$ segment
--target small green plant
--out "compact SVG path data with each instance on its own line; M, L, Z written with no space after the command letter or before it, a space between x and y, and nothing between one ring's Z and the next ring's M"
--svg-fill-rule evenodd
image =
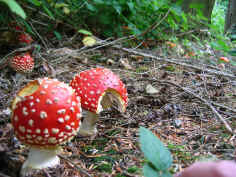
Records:
M172 157L170 152L158 138L149 130L141 126L139 130L140 134L140 138L139 140L141 145L141 149L144 154L144 155L147 160L143 167L143 173L145 177L172 177L171 173L169 171L170 166L171 168L172 162Z
M0 2L2 2L6 4L10 9L13 13L15 13L24 19L26 18L26 15L24 11L18 3L14 0L0 0Z

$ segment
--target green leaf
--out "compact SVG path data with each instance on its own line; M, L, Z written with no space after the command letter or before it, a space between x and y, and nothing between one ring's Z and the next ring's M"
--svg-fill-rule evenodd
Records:
M56 31L53 32L58 40L62 40L62 37L60 33Z
M91 32L83 29L78 30L79 33L86 35L90 35L91 37L92 33Z
M143 175L146 177L158 177L159 176L158 172L149 165L147 164L146 163L143 167Z
M236 62L234 61L229 62L234 66L236 66Z
M36 6L40 6L41 4L42 3L38 0L28 0L28 2L29 2Z
M42 6L46 13L54 20L55 20L55 19L51 11L44 5Z
M143 173L145 177L171 177L173 176L169 173L171 172L165 171L158 171L153 168L148 164L145 164L143 167Z
M229 55L236 56L236 50L232 50L227 53L231 54Z
M0 2L2 2L6 3L12 12L15 13L24 19L26 19L26 15L24 11L18 3L14 0L0 0Z
M96 9L93 5L86 2L86 4L87 8L91 11L94 11L95 13Z
M158 138L149 130L143 127L140 127L139 132L140 130L140 139L141 149L147 159L148 160L153 164L156 169L161 170L165 170L169 168L172 164L172 157L170 152Z

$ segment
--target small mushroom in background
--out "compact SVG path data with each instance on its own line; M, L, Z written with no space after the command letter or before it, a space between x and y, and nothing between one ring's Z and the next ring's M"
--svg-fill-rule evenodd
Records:
M57 155L61 149L60 145L69 141L76 135L79 130L81 115L81 109L80 98L75 93L73 89L68 85L55 79L41 78L30 82L18 92L12 103L12 117L11 119L16 137L24 144L28 145L30 149L27 160L24 163L21 169L21 176L26 176L32 173L36 169L41 169L50 167L54 167L60 163L59 157Z
M97 134L96 122L98 121L98 114L105 109L114 106L112 105L117 105L117 109L121 112L125 112L128 102L127 91L124 84L117 75L114 74L111 70L104 68L95 68L83 71L76 75L75 76L70 83L70 86L75 89L76 94L81 98L81 102L83 113L85 113L79 133L82 136L92 136Z
M23 73L28 73L32 72L32 71L34 67L34 60L30 54L29 52L25 52L27 53L19 54L15 55L14 57L10 58L9 64L12 69L18 72Z
M22 33L18 35L18 40L20 45L30 45L33 41L32 37L27 33Z
M9 59L8 63L7 63L16 73L15 77L12 77L13 81L14 79L16 83L22 82L21 81L26 78L26 74L28 74L32 72L34 68L34 59L31 55L30 52L26 52L21 54L18 53L14 56L10 58Z

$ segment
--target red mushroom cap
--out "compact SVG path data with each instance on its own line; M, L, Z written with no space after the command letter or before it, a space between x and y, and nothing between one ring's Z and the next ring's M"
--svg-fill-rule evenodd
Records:
M11 120L13 125L16 136L19 140L26 144L37 147L55 147L70 140L74 136L76 135L79 129L80 123L81 113L81 109L80 98L77 96L72 88L66 84L55 79L44 78L35 80L29 83L22 89L18 93L16 97L13 101L12 108L13 115Z
M31 56L29 52L27 52L21 55L17 55L10 59L10 65L14 70L18 72L27 73L32 72L32 71L34 67L34 60Z
M111 70L104 68L95 68L81 72L75 76L71 82L70 81L70 86L75 89L77 95L81 97L81 102L82 108L92 112L98 113L102 110L98 107L100 107L100 104L102 96L104 96L106 92L110 92L118 98L122 105L121 106L121 111L125 111L128 101L127 91L124 84L117 75L114 74Z
M18 39L20 44L31 44L33 41L32 37L27 33L21 33L20 35L19 33Z

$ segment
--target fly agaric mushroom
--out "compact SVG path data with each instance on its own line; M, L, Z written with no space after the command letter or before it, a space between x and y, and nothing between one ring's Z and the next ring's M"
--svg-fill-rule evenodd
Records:
M16 137L23 143L30 147L28 158L24 163L21 170L21 176L24 176L32 172L32 169L39 169L53 167L59 164L60 162L57 154L60 149L60 145L69 141L76 135L80 127L81 109L80 98L75 93L73 89L68 85L55 79L44 78L32 81L19 91L12 104L12 117L11 119Z
M21 33L20 35L19 33L18 39L20 44L26 44L24 45L30 44L34 41L33 40L31 36L27 33Z
M29 52L27 52L20 55L17 55L12 58L11 58L9 63L12 69L13 69L18 72L25 73L27 73L32 72L32 71L34 67L34 60L31 56Z
M125 112L128 101L127 92L124 83L120 80L118 76L114 74L111 70L103 68L95 68L81 72L75 76L71 82L70 81L70 86L75 89L76 94L81 97L81 104L83 109L83 113L85 113L85 116L80 127L79 134L83 136L91 136L97 133L96 123L98 120L98 114L105 109L113 106L111 105L117 104L119 112Z

